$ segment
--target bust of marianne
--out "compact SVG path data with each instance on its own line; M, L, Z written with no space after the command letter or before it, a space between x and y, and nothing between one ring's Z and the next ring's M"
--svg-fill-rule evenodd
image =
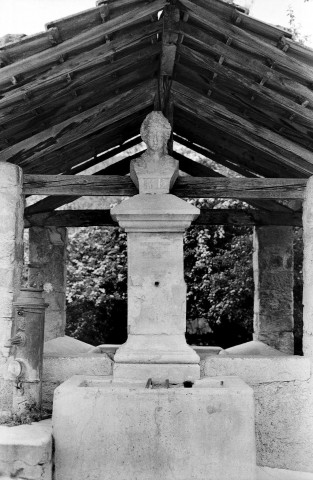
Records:
M138 159L131 161L130 168L130 174L131 178L139 190L139 194L162 194L169 193L178 175L179 167L179 162L167 154L167 143L171 134L171 125L161 112L157 111L152 111L145 119L142 124L140 133L143 141L147 144L147 151Z

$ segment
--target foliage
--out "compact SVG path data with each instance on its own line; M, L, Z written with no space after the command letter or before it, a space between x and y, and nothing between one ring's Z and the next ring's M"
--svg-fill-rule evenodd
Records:
M19 413L13 413L7 416L0 420L0 425L10 426L16 426L25 424L29 424L43 420L51 417L52 412L39 407L35 404L26 404L23 412L18 414Z
M67 334L91 344L97 345L101 343L123 343L126 339L126 316L127 312L126 299L127 291L126 252L126 235L117 228L92 227L94 228L80 228L70 235L69 248L68 275L67 308Z
M303 306L302 302L303 288L303 228L295 228L294 231L294 329L295 351L295 355L302 355L302 346L303 324Z
M287 10L287 14L289 22L290 29L294 40L303 45L304 45L309 42L310 36L308 35L304 35L301 31L301 26L297 21L296 16L294 12L294 10L291 5L289 5Z
M250 228L238 226L211 226L205 228L193 227L186 232L185 239L185 275L187 286L187 339L189 343L200 345L218 345L226 348L232 345L252 340L253 300L252 241ZM218 205L221 208L240 208L241 202L226 201ZM198 206L206 206L211 208L217 205L218 200L202 200L197 202Z

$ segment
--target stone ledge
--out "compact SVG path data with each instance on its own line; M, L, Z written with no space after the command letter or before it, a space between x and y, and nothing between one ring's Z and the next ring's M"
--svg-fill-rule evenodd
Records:
M307 358L295 356L260 357L249 357L225 356L220 355L208 357L201 362L201 374L203 377L207 376L211 377L218 376L237 376L246 382L251 385L266 383L277 382L304 381L310 379L310 360Z
M21 478L24 480L52 480L52 431L51 420L45 420L40 422L29 425L21 425L13 427L4 426L0 426L0 470L1 474L0 478Z

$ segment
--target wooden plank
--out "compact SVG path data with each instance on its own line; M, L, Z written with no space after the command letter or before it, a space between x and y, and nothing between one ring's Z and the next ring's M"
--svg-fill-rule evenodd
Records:
M233 43L241 49L251 53L266 60L270 59L276 64L278 68L300 79L305 82L311 82L313 75L313 68L289 57L286 53L271 45L260 38L247 32L236 25L230 25L226 22L222 20L219 16L212 13L188 0L181 0L181 4L186 8L191 18L198 22L209 31L222 35L226 38L231 38Z
M196 161L192 160L176 151L172 151L172 157L179 161L179 169L184 172L190 175L194 176L215 177L224 177L222 175L211 168Z
M302 212L289 213L263 212L256 210L215 209L209 209L203 208L198 218L191 224L204 226L215 225L224 225L259 226L266 225L289 226L302 226ZM102 210L69 210L55 211L48 213L44 213L29 215L25 215L25 228L35 226L76 227L101 226L116 226L117 224L112 219L109 208Z
M199 198L235 198L242 199L246 198L279 199L302 199L307 179L267 179L225 178L193 177L189 176L178 178L171 193L180 197ZM24 193L34 195L76 195L81 196L85 195L98 196L130 196L136 194L137 190L130 178L116 175L106 176L101 175L95 176L89 176L79 175L75 176L65 175L26 175L24 177Z
M0 101L0 120L2 124L29 113L30 104L34 108L45 107L51 103L80 89L94 89L95 84L102 82L107 78L117 74L118 72L146 59L151 58L160 51L161 47L158 43L131 53L112 63L108 63L117 53L121 53L125 49L129 49L130 45L137 45L160 31L160 23L138 29L137 33L126 34L109 43L88 51L54 67L51 71L40 74L32 81L23 86L4 93ZM25 101L25 97L29 98L29 101Z
M245 200L246 199L303 199L304 191L307 181L306 179L272 179L259 178L255 179L239 178L225 178L191 177L181 177L176 182L171 193L179 197L196 198L233 198Z
M0 84L0 89L11 83L11 78L22 74L26 74L41 69L58 62L61 56L72 55L84 48L89 48L98 42L101 43L106 36L135 24L142 19L149 17L163 8L167 0L157 0L143 7L137 8L120 16L80 34L56 46L48 51L44 51L8 66L4 67L1 71Z
M303 176L309 176L310 174L305 175L294 168L280 163L267 153L258 149L252 145L242 142L240 137L237 138L226 133L225 130L217 129L211 123L210 125L201 118L182 110L176 106L176 116L175 123L177 133L185 138L191 139L193 143L204 147L210 151L215 151L217 162L246 177L253 176L262 176L270 178L278 177L287 178L303 178ZM229 161L235 166L229 168Z
M100 104L86 111L45 130L12 146L1 152L1 160L16 163L22 166L24 162L27 163L48 153L59 149L107 126L143 109L148 106L153 104L156 85L156 80L152 79L130 90Z
M312 152L269 130L264 127L253 124L246 119L235 114L223 106L204 96L174 81L172 87L173 95L175 104L193 115L202 117L209 124L211 124L234 137L239 138L245 143L254 147L272 157L276 160L293 168L307 175L313 173L313 161Z
M181 30L184 35L184 43L190 42L194 45L193 50L200 48L204 52L208 53L211 56L224 57L224 63L233 70L249 77L253 77L258 82L265 77L267 78L266 84L271 89L291 98L296 101L299 97L306 98L313 103L313 93L307 85L300 83L293 78L285 73L277 72L266 63L262 62L258 57L247 52L243 52L235 48L232 44L228 45L213 37L203 30L195 27L196 26L186 23L181 23Z
M303 125L312 128L313 118L313 112L296 103L285 96L267 87L266 83L262 86L251 80L239 72L236 72L213 60L207 56L195 51L192 49L181 44L178 48L179 54L191 60L193 64L210 73L215 73L224 78L229 84L231 89L233 89L233 84L238 85L238 87L248 91L252 94L256 95L262 100L272 106L273 105L280 109L282 108L286 110L286 114L297 116L297 123L299 119Z
M163 13L163 21L162 44L161 60L160 69L160 73L161 77L164 76L172 77L174 69L177 46L178 35L177 31L179 26L179 19L180 15L179 11L174 3L166 6Z

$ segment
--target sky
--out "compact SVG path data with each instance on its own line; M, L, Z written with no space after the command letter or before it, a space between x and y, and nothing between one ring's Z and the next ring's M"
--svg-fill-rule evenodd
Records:
M0 37L6 34L17 34L21 33L29 35L43 31L46 23L85 10L95 7L96 0L0 0ZM250 8L250 15L259 19L267 23L288 27L287 9L290 4L296 14L297 23L301 25L301 31L305 35L312 35L309 44L313 48L313 0L306 2L303 0L234 0L238 4Z

